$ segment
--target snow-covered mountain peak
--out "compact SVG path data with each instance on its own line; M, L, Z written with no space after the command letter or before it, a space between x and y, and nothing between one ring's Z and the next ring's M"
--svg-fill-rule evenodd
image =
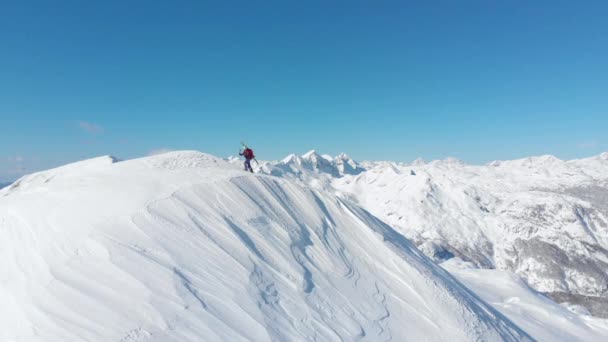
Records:
M304 154L299 157L300 161L300 164L304 164L309 167L314 169L317 168L322 168L326 167L326 165L332 162L319 154L314 150L310 150Z
M295 154L289 154L289 155L282 159L281 162L284 164L296 163L299 157Z
M340 160L348 162L352 164L354 162L346 153L342 153L335 157L333 157L327 154L320 154L315 151L317 150L312 150L300 156L301 159L315 163L326 161L331 163Z
M343 152L339 154L334 158L338 159L343 160L351 160L350 156L347 154Z
M363 167L362 167L346 153L341 153L334 158L334 162L340 174L343 175L347 174L351 175L355 175L360 173L363 171Z
M23 176L15 182L9 187L2 189L3 192L10 192L32 190L58 180L84 176L88 174L101 171L120 161L118 158L108 155L106 155L76 162L55 168Z
M598 156L599 158L599 159L603 160L608 161L608 152L604 152L602 153Z
M197 151L187 151L173 151L161 154L154 155L132 160L131 162L142 162L152 167L171 169L188 169L210 167L228 168L233 169L234 165L221 158L208 154Z
M339 177L347 174L351 175L355 175L363 171L364 168L346 154L342 153L335 157L330 156L325 154L321 155L314 150L312 150L302 155L290 154L277 163L269 163L259 170L262 173L285 177L285 176L298 178L306 176L309 172L318 175L326 175L330 177Z
M329 161L331 161L335 158L331 156L332 155L326 154L322 154L321 157Z
M340 154L333 158L332 159L336 161L341 161L349 164L354 167L358 166L358 163L347 154L345 153L340 153Z
M304 159L309 160L313 160L321 158L321 157L314 149L304 153L301 157Z
M421 253L405 237L358 206L330 194L283 179L245 172L220 158L193 151L180 151L95 167L95 171L82 173L82 164L62 182L50 181L52 186L14 196L0 196L0 251L2 259L0 290L0 323L0 340L18 341L254 341L345 340L387 340L526 341L530 336Z

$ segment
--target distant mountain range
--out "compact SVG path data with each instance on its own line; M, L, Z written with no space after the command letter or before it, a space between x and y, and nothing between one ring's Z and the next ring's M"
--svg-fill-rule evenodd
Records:
M411 163L381 162L356 162L346 155L331 157L311 151L303 155L291 155L281 161L262 163L258 172L290 179L329 192L358 204L402 233L429 257L439 263L457 257L480 268L506 270L518 274L533 288L548 295L560 303L569 302L583 305L596 316L608 317L608 153L589 158L565 161L549 155L506 161L495 161L483 166L468 165L454 158L429 162L418 160Z

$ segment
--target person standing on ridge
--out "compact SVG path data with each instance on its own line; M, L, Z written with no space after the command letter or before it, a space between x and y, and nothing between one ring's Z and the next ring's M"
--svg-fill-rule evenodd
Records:
M255 158L255 156L252 149L244 145L245 149L243 150L244 151L239 153L239 155L244 157L245 159L244 165L245 169L245 171L249 171L253 173L253 170L251 164L251 160Z

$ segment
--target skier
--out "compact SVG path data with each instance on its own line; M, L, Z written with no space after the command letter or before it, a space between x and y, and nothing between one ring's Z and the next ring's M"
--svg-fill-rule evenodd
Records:
M244 165L245 169L245 171L249 171L253 173L253 170L251 166L251 160L256 158L255 157L252 149L246 146L244 146L245 148L242 153L240 151L239 155L244 157L245 159Z

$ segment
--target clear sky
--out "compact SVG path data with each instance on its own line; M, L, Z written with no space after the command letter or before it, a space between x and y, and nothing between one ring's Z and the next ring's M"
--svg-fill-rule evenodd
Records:
M453 156L472 163L542 154L570 158L594 155L608 149L608 1L461 0L437 1L133 1L44 1L10 0L0 2L0 180L12 180L21 174L89 157L108 154L123 158L142 156L159 149L196 149L225 157L237 153L241 139L253 146L260 159L278 159L289 153L316 149L322 153L336 154L343 151L358 159L388 159L405 162L420 157L428 160Z

